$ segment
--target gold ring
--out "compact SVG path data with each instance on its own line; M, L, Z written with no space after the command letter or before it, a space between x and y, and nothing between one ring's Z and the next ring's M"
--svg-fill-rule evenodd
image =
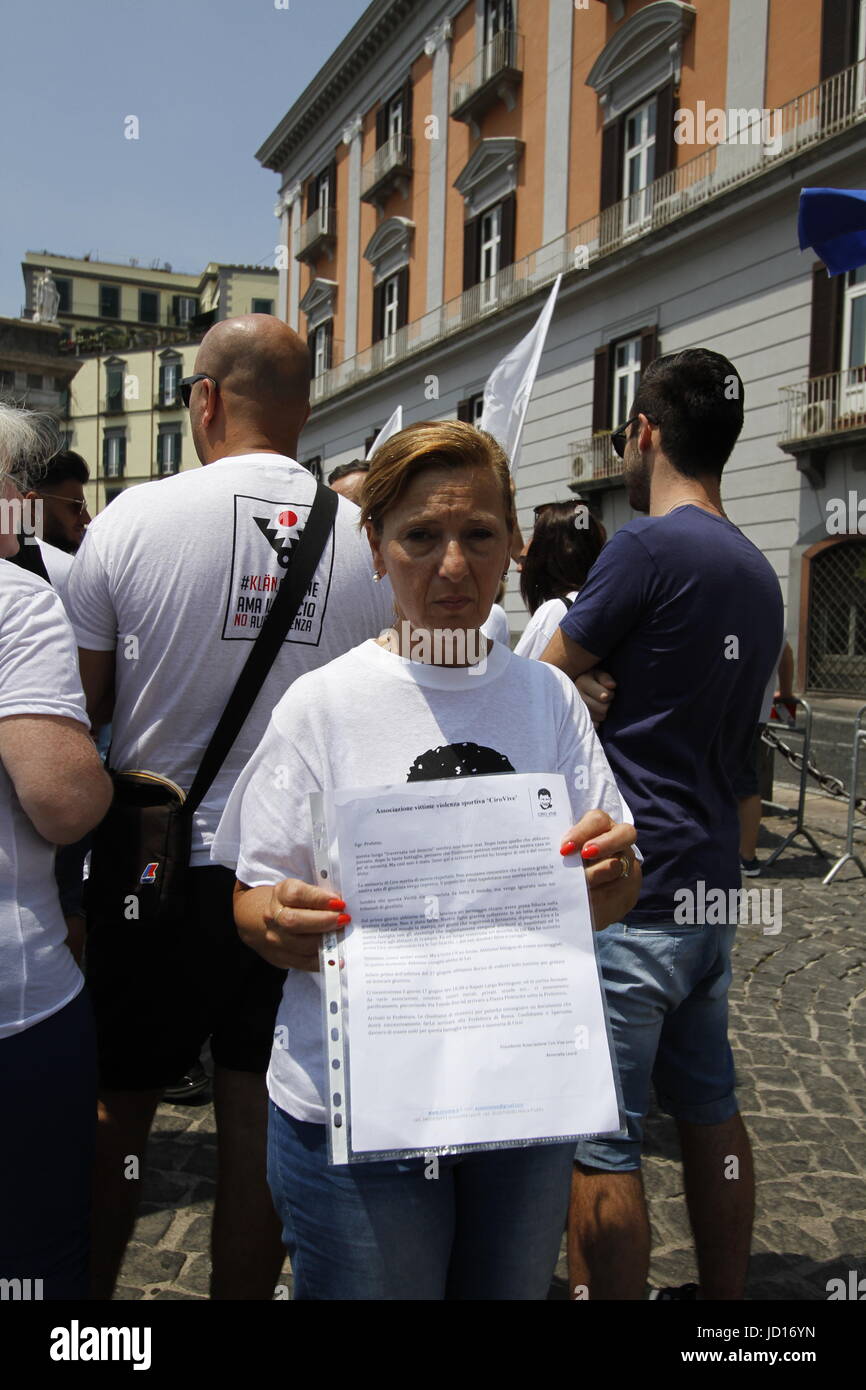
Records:
M624 878L630 875L633 860L631 857L624 854L620 854L616 856L621 864L622 871L621 876Z

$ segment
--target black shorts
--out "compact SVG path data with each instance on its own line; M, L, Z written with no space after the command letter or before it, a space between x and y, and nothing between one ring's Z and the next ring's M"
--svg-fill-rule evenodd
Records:
M261 1074L267 1070L285 972L272 966L241 942L234 922L232 904L234 873L217 865L189 869L189 906L183 932L148 937L143 930L127 930L127 922L114 931L102 923L88 931L85 971L96 1018L100 1086L109 1090L157 1090L176 1082L198 1058L207 1038L215 1065L234 1070Z
M742 799L756 795L760 789L760 773L762 750L762 738L763 724L758 724L750 744L745 764L732 780L732 788L736 797Z

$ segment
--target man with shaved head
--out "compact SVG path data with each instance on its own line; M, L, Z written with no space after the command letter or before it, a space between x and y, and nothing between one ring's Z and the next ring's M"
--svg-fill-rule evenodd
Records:
M249 315L218 323L202 339L193 374L180 385L201 467L126 490L91 523L69 579L68 608L77 634L82 675L91 715L113 721L111 768L149 770L187 790L282 579L315 497L316 481L295 459L309 404L310 361L306 345L285 323L269 315ZM296 677L326 663L390 625L392 603L387 584L373 584L369 551L357 528L357 509L341 498L334 528L304 601L236 742L194 817L187 920L183 932L156 940L130 923L95 923L87 938L87 974L97 1019L100 1085L93 1253L93 1297L110 1299L138 1208L141 1162L161 1092L194 1064L208 1039L214 1064L214 1097L218 1136L218 1178L213 1231L211 1297L221 1299L271 1299L283 1260L281 1235L266 1182L266 1073L284 975L239 941L232 915L233 874L210 861L209 845L235 779L263 737L272 709Z

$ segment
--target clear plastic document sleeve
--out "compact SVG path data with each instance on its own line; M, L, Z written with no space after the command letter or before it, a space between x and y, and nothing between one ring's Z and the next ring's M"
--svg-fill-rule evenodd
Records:
M560 774L508 774L336 791L310 797L319 882L342 894L352 918L349 928L323 938L321 957L331 1162L336 1164L555 1142L621 1131L619 1090L595 951L585 874L580 855L561 857L559 845L573 821L565 780Z

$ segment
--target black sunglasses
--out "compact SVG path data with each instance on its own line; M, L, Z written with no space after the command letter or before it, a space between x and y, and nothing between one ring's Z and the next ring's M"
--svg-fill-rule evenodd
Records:
M184 407L189 408L192 387L198 382L204 380L209 380L218 388L219 384L216 379L208 374L198 373L182 379L179 384L180 393Z
M639 420L640 416L635 416L629 418L626 422L611 433L610 440L615 452L619 458L623 458L625 447L627 440L627 432L631 424ZM646 418L650 424L657 425L657 420L647 415Z

